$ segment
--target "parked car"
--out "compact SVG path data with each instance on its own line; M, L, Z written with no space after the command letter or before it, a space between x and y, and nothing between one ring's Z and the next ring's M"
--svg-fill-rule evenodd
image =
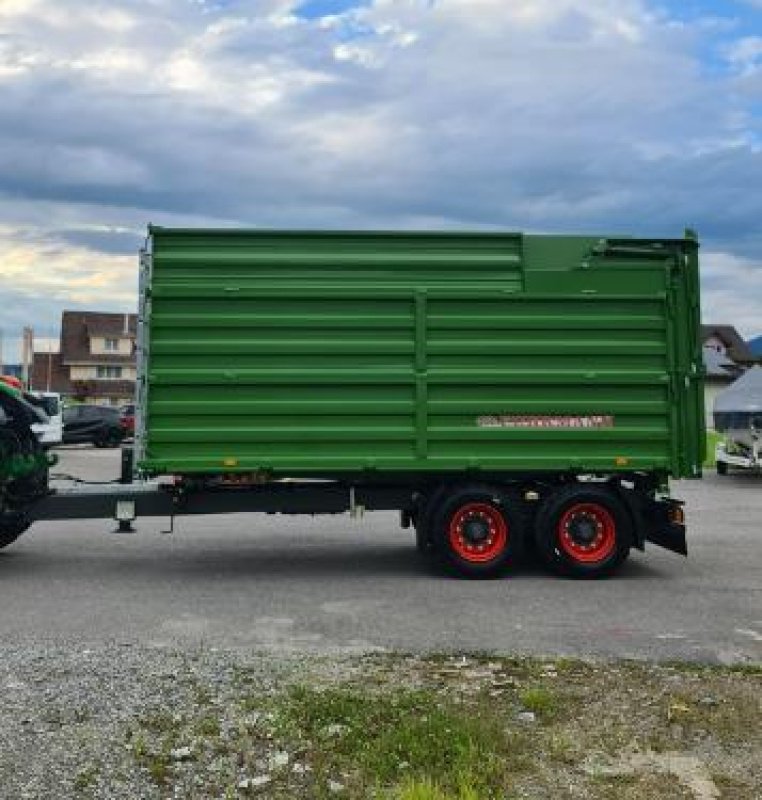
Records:
M128 404L120 407L120 424L123 430L125 438L134 436L135 422L135 404Z
M31 426L43 447L52 447L62 442L63 426L60 394L52 392L30 392L23 395L28 402L43 411L47 419Z
M125 434L120 422L120 411L117 407L83 404L66 407L63 413L63 443L91 443L98 447L117 447L124 438Z

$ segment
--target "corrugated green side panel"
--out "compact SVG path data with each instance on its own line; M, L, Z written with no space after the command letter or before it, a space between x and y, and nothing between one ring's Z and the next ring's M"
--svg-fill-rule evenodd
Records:
M696 475L702 451L697 245L690 239L670 241L521 236L517 234L260 232L152 229L152 271L147 305L144 468L155 473L203 473L268 470L281 475L335 475L365 471L556 470L596 471L659 470L678 475ZM603 426L582 429L552 426L574 417L608 419ZM543 420L544 427L521 427L519 417Z

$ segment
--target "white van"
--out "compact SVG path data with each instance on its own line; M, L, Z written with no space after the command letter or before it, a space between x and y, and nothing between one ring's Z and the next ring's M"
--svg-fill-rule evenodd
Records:
M60 394L52 392L33 391L26 394L27 399L44 412L47 417L47 422L34 423L31 427L41 443L46 447L56 446L62 443L63 435L63 422L61 398Z

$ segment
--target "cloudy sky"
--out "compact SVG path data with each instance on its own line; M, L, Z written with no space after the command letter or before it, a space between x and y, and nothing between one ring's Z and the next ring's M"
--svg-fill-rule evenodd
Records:
M61 308L135 309L136 255L148 222L282 227L471 228L680 236L687 225L697 228L703 242L704 320L734 323L748 337L762 332L762 0L226 0L0 0L0 296L5 345L28 323L41 335L56 334Z

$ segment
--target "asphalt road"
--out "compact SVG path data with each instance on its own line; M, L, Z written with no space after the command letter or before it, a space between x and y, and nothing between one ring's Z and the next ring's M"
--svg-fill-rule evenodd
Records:
M93 520L37 524L15 544L0 553L0 636L7 641L27 640L90 644L120 641L159 646L201 646L282 651L352 652L378 648L411 652L458 651L607 656L740 663L762 661L762 476L708 477L702 481L676 484L674 494L687 500L690 556L687 560L655 547L633 555L617 578L603 582L576 582L554 578L532 564L497 582L459 581L436 574L415 554L411 532L399 529L396 514L373 514L358 522L345 517L299 518L236 515L180 520L174 535L161 535L163 521L144 520L137 535L108 535L114 523ZM60 470L95 480L117 476L118 452L77 448L64 450Z

